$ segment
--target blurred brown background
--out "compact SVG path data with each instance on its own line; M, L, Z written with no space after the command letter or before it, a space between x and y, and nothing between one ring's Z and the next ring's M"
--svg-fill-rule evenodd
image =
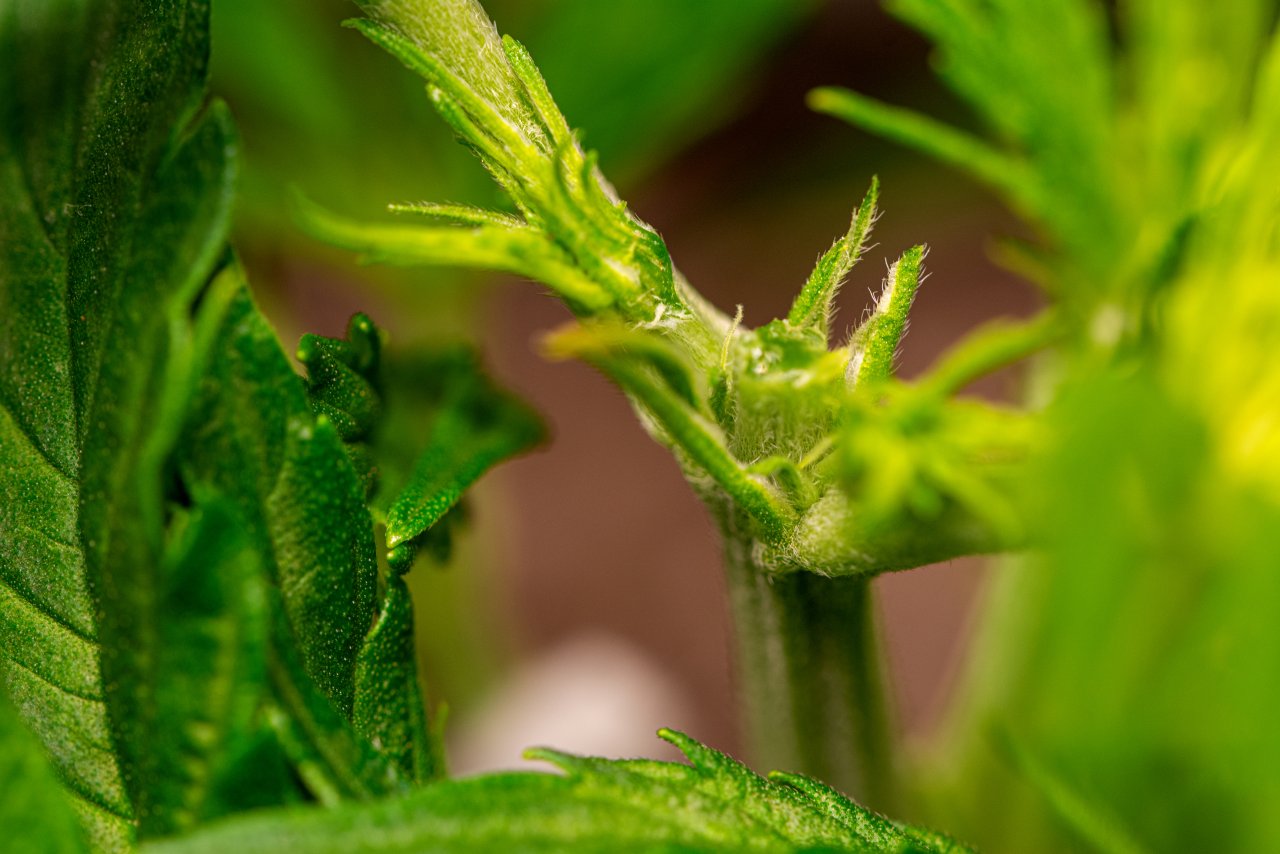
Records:
M724 750L739 752L728 621L715 532L666 451L647 439L618 391L582 364L546 362L538 355L537 336L568 319L567 311L527 282L448 279L426 321L410 318L411 293L449 275L430 270L373 274L293 233L264 241L261 222L245 229L240 243L261 297L289 342L300 329L338 335L349 312L366 309L397 339L442 333L478 341L494 374L533 402L552 426L553 441L538 453L505 465L481 484L457 565L446 571L421 566L412 574L432 695L449 701L459 769L517 763L516 746L555 738L559 748L615 753L658 752L653 729L672 725ZM724 122L693 140L674 136L665 162L623 170L619 191L666 239L676 263L695 286L728 313L740 303L751 326L783 314L817 257L845 227L872 174L881 176L883 213L869 250L843 291L835 330L846 333L860 317L889 262L912 243L928 243L928 272L901 356L901 373L911 377L965 332L990 316L1030 314L1037 296L987 258L993 238L1014 228L989 196L961 177L806 109L803 97L814 86L836 84L965 122L929 68L925 43L869 0L831 0L811 5L757 52L720 101ZM938 720L982 577L981 560L961 560L877 580L899 718L919 738ZM250 182L258 151L266 161L280 134L256 116L238 45L217 46L237 37L236 3L227 1L215 37L215 72L244 128ZM352 7L329 2L307 13L317 34L375 65L392 62L335 25ZM571 69L578 87L605 76L594 64L611 61L585 43L556 45L555 70ZM531 4L487 3L503 30L523 39L554 0ZM399 163L405 186L380 201L425 197L459 200L419 176L412 160ZM440 123L425 110L399 113L401 135L446 138ZM1010 395L1016 376L990 378L973 392L998 397ZM571 123L592 128L566 105ZM326 144L312 135L289 145ZM599 16L609 16L612 3L596 3ZM544 65L552 90L559 91L556 75ZM480 167L454 160L447 169ZM701 37L720 37L712 25Z

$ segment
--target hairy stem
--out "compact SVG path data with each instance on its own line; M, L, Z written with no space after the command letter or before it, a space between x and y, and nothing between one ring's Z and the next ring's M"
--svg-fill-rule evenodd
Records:
M723 526L726 569L735 630L738 677L746 708L749 741L757 766L798 772L822 779L863 803L883 811L892 810L894 797L893 744L870 581L867 577L828 578L810 572L770 573L758 564L745 522L729 518Z

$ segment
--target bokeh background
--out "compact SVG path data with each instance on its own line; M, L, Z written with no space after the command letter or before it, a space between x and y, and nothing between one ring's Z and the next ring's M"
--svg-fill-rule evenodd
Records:
M449 271L363 268L298 231L288 211L290 185L334 210L365 218L381 217L388 201L426 200L502 204L486 175L430 111L421 81L339 22L359 11L344 0L219 0L214 9L213 89L229 101L242 131L245 167L236 241L261 302L287 343L305 331L339 336L350 313L365 309L400 346L469 341L481 349L492 374L536 405L552 428L549 445L490 474L473 495L471 521L447 569L423 563L410 576L418 612L422 664L434 702L448 702L452 759L458 772L518 766L520 749L536 742L593 754L667 756L652 731L672 725L730 753L741 753L732 674L730 631L715 531L666 451L647 439L619 392L584 365L543 360L538 336L568 319L567 311L528 282ZM836 83L967 125L967 117L930 71L926 43L869 0L488 0L497 24L530 47L560 105L632 207L665 237L677 265L697 288L728 313L741 303L747 324L757 325L783 313L820 253L844 230L873 173L881 176L883 213L869 250L841 293L837 336L856 325L891 260L915 242L929 244L928 272L899 361L902 375L917 375L949 344L986 318L1029 315L1039 303L1033 290L990 261L995 241L1017 230L993 199L965 178L806 109L806 91ZM923 741L938 722L981 597L984 563L968 559L883 577L876 582L898 717L911 740ZM1007 372L987 379L970 392L996 398L1016 396L1019 377Z

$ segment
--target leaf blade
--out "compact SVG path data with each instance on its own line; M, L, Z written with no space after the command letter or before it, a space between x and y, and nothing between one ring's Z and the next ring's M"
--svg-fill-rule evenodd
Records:
M890 852L963 852L967 850L945 837L900 827L848 801L833 790L823 789L821 803L808 790L758 777L741 764L678 733L663 731L662 735L688 753L693 765L645 760L613 761L536 749L528 755L558 764L565 774L503 773L438 783L399 799L326 811L275 812L224 823L196 835L148 848L149 854L193 854L223 850L251 852L287 849L307 854L358 849L368 852L540 851L703 851L746 850L782 852L819 849L886 854Z

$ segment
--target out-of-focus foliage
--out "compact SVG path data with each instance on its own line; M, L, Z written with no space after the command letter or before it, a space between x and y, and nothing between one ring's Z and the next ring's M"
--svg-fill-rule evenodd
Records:
M935 40L940 70L993 130L991 142L837 89L815 92L814 105L955 163L990 183L1045 236L1043 242L1015 257L1067 311L1072 345L1042 379L1038 394L1059 387L1048 416L1056 441L1037 477L1044 553L1007 572L995 591L960 709L947 733L953 778L931 798L952 828L992 850L1062 850L1081 843L1116 851L1255 851L1280 847L1280 741L1271 718L1280 701L1280 583L1275 536L1280 519L1280 194L1280 54L1276 3L1121 2L1111 22L1100 4L1071 0L1039 4L899 0L890 7Z
M5 797L0 800L0 827L11 832L21 827L21 837L12 832L8 841L12 851L22 854L38 854L42 852L81 852L87 850L83 830L66 796L63 785L51 764L43 747L25 725L5 693L0 691L0 782L4 787Z
M499 202L489 182L471 166L469 155L432 121L421 84L334 23L357 11L351 0L220 0L213 6L213 88L231 103L249 155L238 208L237 243L251 258L289 256L295 266L311 267L315 244L300 240L289 213L287 188L295 184L326 205L367 214L383 209L389 199L439 198L489 206ZM734 113L739 105L732 94L770 49L809 18L818 3L809 0L611 0L604 16L597 0L501 0L493 6L537 52L566 112L590 132L590 141L616 176L635 180ZM434 310L402 313L396 330L403 335L463 336L476 288L437 287L430 298ZM347 266L345 276L377 282L402 295L397 276ZM440 270L437 285L459 281L457 274ZM332 252L326 263L339 266L343 256Z

